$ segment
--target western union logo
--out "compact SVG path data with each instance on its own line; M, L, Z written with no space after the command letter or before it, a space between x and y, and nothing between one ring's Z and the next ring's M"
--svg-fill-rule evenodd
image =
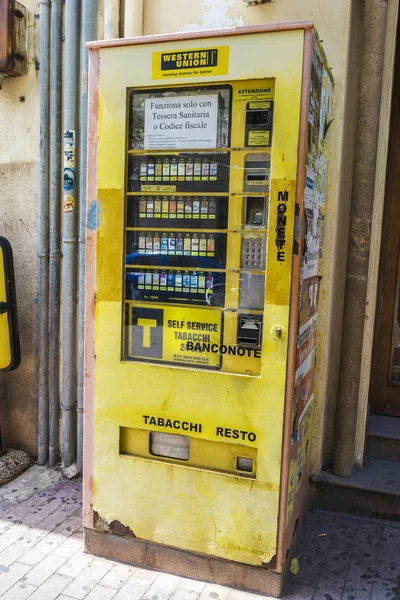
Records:
M215 49L174 53L173 54L165 53L161 54L161 71L179 69L186 69L196 67L215 67L218 63L218 48Z
M153 79L166 79L194 77L216 75L223 75L228 73L229 59L229 46L218 46L220 47L179 50L168 52L161 52L153 53L152 68L152 75Z

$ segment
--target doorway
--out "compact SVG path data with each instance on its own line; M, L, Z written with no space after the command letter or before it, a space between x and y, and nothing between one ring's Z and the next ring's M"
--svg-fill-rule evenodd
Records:
M390 136L388 157L384 219L383 223L380 268L376 318L373 361L370 392L370 406L372 414L400 417L400 67L400 52L398 44L397 50L394 79Z

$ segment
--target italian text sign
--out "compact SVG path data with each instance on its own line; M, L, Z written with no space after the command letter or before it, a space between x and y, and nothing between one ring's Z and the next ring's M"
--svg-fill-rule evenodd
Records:
M144 145L145 149L183 149L216 148L217 138L218 95L179 96L168 98L149 98L145 100L145 120Z

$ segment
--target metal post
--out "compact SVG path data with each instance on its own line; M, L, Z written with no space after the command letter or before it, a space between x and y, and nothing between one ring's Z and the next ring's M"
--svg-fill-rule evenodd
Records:
M97 0L83 0L82 5L81 61L81 88L80 121L79 166L79 245L78 324L78 382L77 391L78 397L77 422L77 466L80 473L83 468L83 420L84 398L84 329L85 307L85 252L86 230L86 195L87 173L87 150L88 116L88 50L85 45L87 41L95 40L97 36L97 18L98 4Z
M39 137L39 220L38 285L38 350L39 372L38 423L38 464L45 465L48 459L48 442L49 402L48 380L49 358L49 346L48 342L49 330L48 324L49 314L49 161L49 100L50 80L49 76L50 66L50 21L51 7L50 0L39 0Z
M79 130L79 78L80 0L68 0L66 4L65 23L65 56L64 79L64 187L63 244L62 285L63 292L62 303L62 422L62 467L69 467L76 461L76 364L77 294L78 196L77 147L76 140Z
M50 82L50 230L50 248L49 323L49 465L57 464L59 451L59 366L60 344L60 266L61 256L60 252L61 166L60 156L61 152L61 126L62 104L61 96L62 82L62 28L63 8L61 0L52 0L51 23L51 59ZM47 339L40 342L47 343Z

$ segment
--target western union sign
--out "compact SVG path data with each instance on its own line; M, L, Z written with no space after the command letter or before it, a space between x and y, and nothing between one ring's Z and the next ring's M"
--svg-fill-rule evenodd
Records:
M223 75L228 73L229 55L229 46L218 46L220 47L182 50L175 50L168 52L161 52L153 53L152 64L152 79L159 79L206 76Z
M162 71L166 70L181 69L196 67L213 67L218 65L218 49L211 49L209 50L205 50L174 53L173 54L167 53L161 54L161 69Z

